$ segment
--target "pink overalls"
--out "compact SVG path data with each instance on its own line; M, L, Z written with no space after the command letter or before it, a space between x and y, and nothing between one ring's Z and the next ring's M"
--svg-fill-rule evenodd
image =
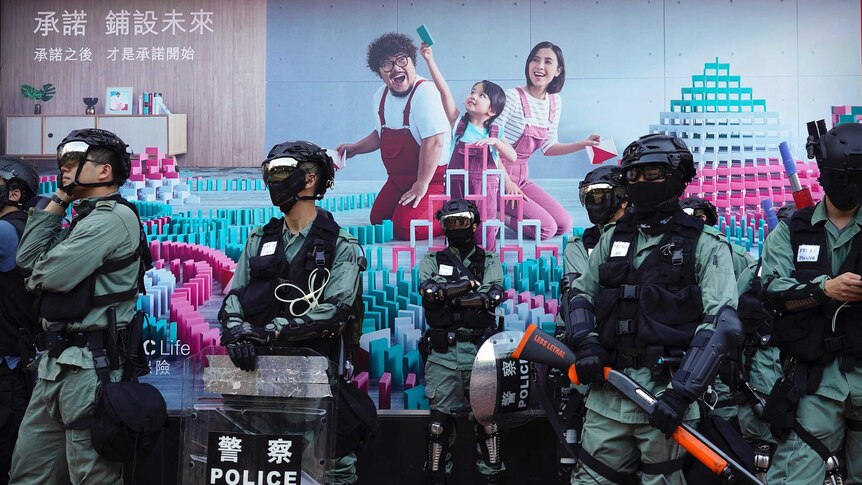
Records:
M415 209L412 201L407 205L399 205L399 200L404 193L408 191L417 180L420 147L411 134L409 120L411 102L416 89L425 80L419 80L414 85L403 112L403 128L395 129L386 127L384 112L385 101L388 93L388 86L384 91L379 106L378 113L381 125L380 142L381 156L389 178L380 191L371 209L370 220L371 224L379 224L385 219L392 219L394 238L402 240L410 240L410 220L427 220L428 196L445 193L444 182L445 165L438 166L425 195ZM420 227L416 229L417 241L427 238L427 227ZM443 234L442 226L434 219L433 232L435 237Z
M496 251L496 245L497 227L485 227L484 220L497 218L500 181L498 176L489 176L486 197L483 201L476 201L480 214L484 214L482 225L486 234L486 251ZM469 150L468 159L468 189L470 195L482 195L482 166L483 154L482 150L486 151L488 169L497 169L496 164L492 156L490 146L484 147L474 147ZM466 130L467 122L466 116L462 116L456 128L454 137L457 141L448 165L449 169L465 169L464 165L466 146L467 144L460 140ZM464 183L462 176L452 175L449 180L451 184L450 195L452 199L463 198ZM481 229L476 231L474 240L479 246L482 242ZM498 126L491 125L489 137L497 137Z
M524 204L523 219L537 219L541 221L541 239L545 240L558 235L569 233L572 227L572 218L558 202L537 185L528 179L528 159L544 143L548 136L548 128L535 126L525 122L524 132L513 145L517 155L516 161L509 163L505 161L503 163L510 177L531 201ZM531 113L526 93L519 86L518 90L524 119L529 120ZM508 216L506 223L508 227L517 230L516 210L507 204L506 211ZM556 110L555 99L553 95L549 94L549 122L553 122ZM525 227L524 232L525 237L532 238L535 234L532 227Z

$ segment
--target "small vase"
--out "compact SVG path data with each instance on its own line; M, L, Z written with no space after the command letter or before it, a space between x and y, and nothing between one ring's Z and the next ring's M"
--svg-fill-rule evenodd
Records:
M88 106L86 110L86 115L94 115L95 113L95 108L92 106Z
M34 114L36 115L40 115L42 111L41 106L41 104L37 103L36 102L34 109Z

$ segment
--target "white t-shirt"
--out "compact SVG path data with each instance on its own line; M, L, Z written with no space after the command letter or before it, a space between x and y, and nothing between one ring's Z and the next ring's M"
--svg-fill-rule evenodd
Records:
M417 87L411 102L411 108L409 117L410 131L417 144L421 144L422 139L438 134L444 133L443 144L438 165L446 165L449 159L451 140L451 127L442 105L440 94L432 82L427 80ZM396 129L403 129L403 113L409 96L397 97L390 92L387 96L384 108L384 115L387 128ZM385 84L378 89L373 98L373 108L374 128L380 135L381 131L380 120L378 114L379 105L385 87ZM416 82L425 78L417 76Z
M558 131L561 109L561 98L559 94L547 94L544 100L535 98L525 91L526 96L530 110L530 118L525 120L519 94L517 88L506 89L506 103L503 111L494 122L499 126L499 132L510 144L514 144L523 134L527 121L532 126L548 128L548 137L541 147L543 154L551 146L558 142ZM549 120L550 97L554 97L555 103L554 120Z

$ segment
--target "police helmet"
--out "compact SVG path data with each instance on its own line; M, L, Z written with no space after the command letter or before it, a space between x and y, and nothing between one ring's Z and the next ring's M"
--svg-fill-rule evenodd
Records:
M697 217L705 216L704 222L711 227L718 223L718 216L716 207L713 204L706 200L698 197L689 197L682 200L679 206L688 214Z
M444 203L441 209L437 211L435 217L441 224L446 231L451 230L471 228L473 224L479 224L481 220L479 211L477 207L473 202L462 199L452 199Z
M131 154L126 143L112 132L100 129L88 128L89 129L74 130L60 142L57 148L57 157L58 169L68 162L94 161L87 158L91 149L98 148L109 150L113 155L110 161L113 171L113 182L119 185L123 185L130 175L131 169ZM88 184L78 184L86 186Z
M594 191L600 191L600 194L609 196L613 195L618 198L615 204L617 207L625 197L625 189L623 185L620 166L601 166L587 173L584 178L579 184L579 198L582 205L585 205L587 194Z
M23 191L21 203L26 204L30 199L38 194L39 188L38 174L33 166L18 158L6 156L0 156L0 178L4 179L9 188L17 188Z
M821 171L845 171L862 174L862 124L854 123L845 123L834 127L823 135L818 137L808 136L807 146L809 158L816 158L818 166Z
M686 185L694 178L695 170L693 156L683 141L679 138L670 135L653 134L643 136L626 147L620 162L620 167L622 172L624 184L637 179L638 172L646 166L656 166L656 170L650 172L645 178L655 180L665 177L668 169L677 172L681 178L681 182ZM663 170L661 165L665 166Z
M288 141L277 145L271 149L261 166L263 179L266 185L284 180L303 164L314 164L318 182L315 188L315 198L322 198L326 190L334 186L335 166L332 158L326 150L313 143L305 141Z

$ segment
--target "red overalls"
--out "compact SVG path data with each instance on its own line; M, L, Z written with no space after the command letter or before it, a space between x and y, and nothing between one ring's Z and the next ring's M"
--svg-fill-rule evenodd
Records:
M549 195L537 185L528 179L528 159L545 141L548 137L549 128L535 126L525 122L524 132L512 146L517 154L516 162L502 162L510 177L531 201L524 204L523 219L538 219L541 223L541 239L548 239L556 235L567 234L572 228L572 218L557 200ZM523 116L526 121L532 116L526 94L519 86L517 90L520 97ZM516 210L507 205L506 212L508 216L506 223L508 227L517 231ZM553 123L556 111L555 97L549 93L549 122ZM534 229L528 226L524 230L525 237L530 238L534 237Z
M477 202L480 213L484 214L482 225L486 234L486 245L484 249L491 251L496 251L497 227L485 227L484 220L497 218L500 181L498 176L488 176L487 185L487 193L485 199ZM482 195L482 166L483 150L487 151L487 169L497 169L490 147L486 146L481 148L474 147L469 150L468 159L468 190L470 195ZM467 144L460 140L466 130L467 122L466 114L460 118L453 138L457 141L447 168L451 169L464 169L465 150ZM449 179L451 186L450 193L451 199L463 198L464 182L462 176L451 175ZM476 231L474 238L476 244L482 245L481 229ZM495 125L491 125L489 137L497 137L498 127Z
M417 180L420 146L412 136L409 126L409 118L412 99L417 87L426 80L419 80L414 85L403 112L403 127L399 129L386 128L384 112L385 101L389 90L385 88L379 106L378 113L381 125L380 142L381 157L388 174L388 179L380 191L371 209L370 220L372 224L379 224L385 219L392 219L394 238L401 240L410 240L410 220L427 220L428 196L445 193L444 186L444 174L446 166L438 166L426 193L414 209L412 200L408 205L399 205L399 200L404 193L408 191ZM420 227L416 229L416 240L426 239L428 234L426 227ZM433 225L435 237L443 234L442 228L435 219Z

